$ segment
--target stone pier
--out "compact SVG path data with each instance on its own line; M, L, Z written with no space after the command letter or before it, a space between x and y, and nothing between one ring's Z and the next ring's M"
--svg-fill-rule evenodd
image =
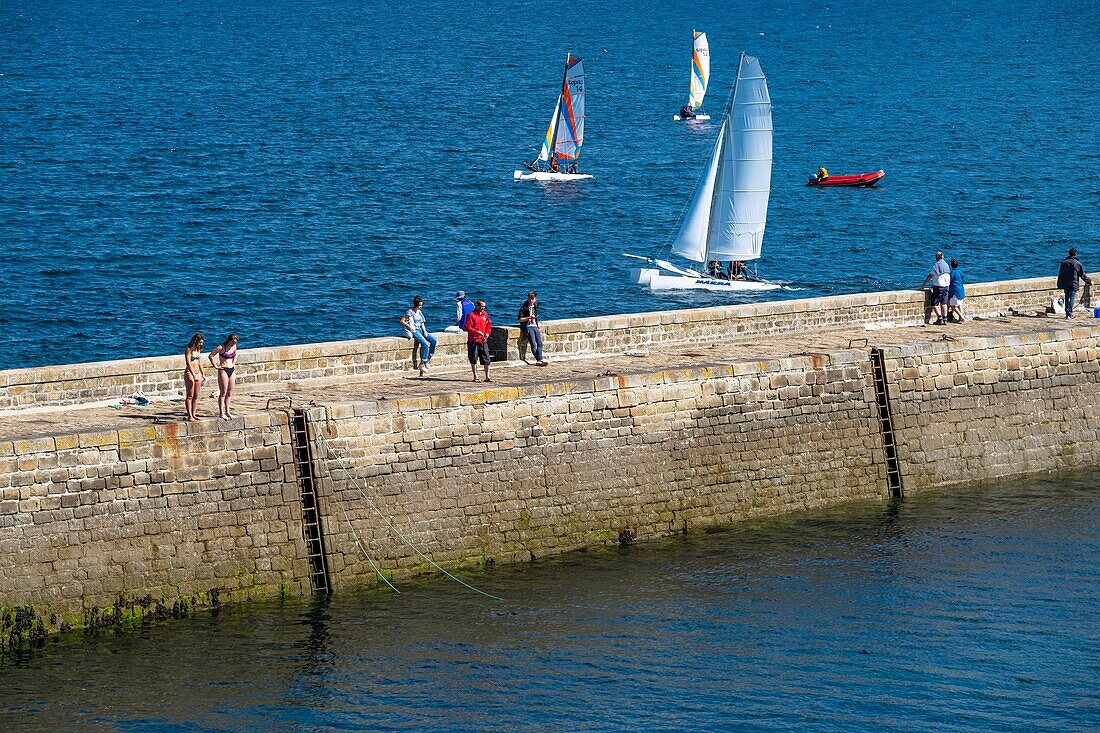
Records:
M928 327L924 293L906 291L545 322L549 367L526 366L516 327L494 332L493 384L472 384L459 335L440 334L439 367L423 379L410 370L410 342L390 338L240 351L238 418L183 423L180 356L0 371L0 548L9 564L0 578L0 636L8 643L66 628L177 615L227 602L313 591L319 572L332 592L378 582L371 562L395 578L431 570L424 557L448 569L520 561L584 547L726 526L745 518L942 489L1003 477L1100 464L1100 434L1092 417L1100 406L1100 321L1080 316L1074 322L1046 314L1056 292L1050 278L971 285L966 303L975 320L946 327ZM320 523L303 522L303 486L309 485ZM119 403L138 388L153 400L147 408ZM887 436L896 478L888 479ZM217 404L204 396L204 410L215 414Z

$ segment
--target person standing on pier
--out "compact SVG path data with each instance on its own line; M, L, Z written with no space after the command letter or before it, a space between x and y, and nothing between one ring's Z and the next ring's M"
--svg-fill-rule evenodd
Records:
M935 262L929 274L922 283L921 290L932 282L932 312L938 316L934 325L942 326L947 324L947 312L950 282L950 269L944 260L944 256L942 252L937 251L935 255Z
M544 359L543 348L543 340L538 319L537 291L530 291L519 312L519 321L521 330L530 345L538 366L546 366L548 362Z
M492 329L492 324L490 316L486 311L485 302L480 299L476 301L474 310L467 316L465 329L468 335L468 357L472 370L474 382L478 382L477 365L479 361L484 366L484 381L491 382L490 373L490 366L491 358L488 346L488 342Z
M963 302L965 298L965 280L957 259L953 259L950 264L951 267L948 304L951 310L949 320L959 323L964 322Z
M1056 286L1064 291L1065 315L1067 319L1073 318L1073 311L1079 287L1079 280L1083 280L1086 284L1091 285L1091 280L1085 271L1082 264L1078 258L1076 248L1071 248L1066 258L1061 262Z
M238 336L232 333L227 336L226 340L212 351L209 356L210 362L218 372L219 394L219 417L226 420L236 417L231 413L229 404L235 383Z
M190 340L185 350L185 369L184 376L186 421L198 421L197 407L200 396L202 383L205 377L201 361L202 348L204 343L204 335L200 333L195 333Z

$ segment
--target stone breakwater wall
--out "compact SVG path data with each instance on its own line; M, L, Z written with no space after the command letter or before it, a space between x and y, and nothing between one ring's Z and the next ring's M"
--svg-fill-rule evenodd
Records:
M227 430L217 423L169 424L0 443L0 551L6 562L0 581L0 635L120 622L128 618L172 616L229 601L308 591L309 584L297 483L290 462L286 414L249 415ZM32 618L17 609L28 604L36 609Z
M337 586L374 581L361 548L383 567L415 572L422 562L398 536L430 550L431 559L444 565L526 560L604 542L653 537L730 524L743 518L824 506L851 499L885 497L885 477L867 354L847 351L804 357L617 376L441 397L365 402L313 409L308 414L319 435L330 571Z
M1100 331L1095 327L1081 327L1059 332L962 339L919 346L911 345L886 346L882 349L889 385L890 403L906 495L1020 474L1100 466Z
M925 321L929 314L927 293L913 290L848 295L719 307L548 321L542 324L548 352L557 356L583 356L656 348L670 344L710 342L723 336L782 333L863 324L871 326L912 325ZM0 418L7 412L36 407L60 407L117 399L141 390L151 397L180 395L182 388L183 359L179 355L0 371ZM402 372L410 367L411 342L398 336L347 341L240 350L239 383L243 385ZM996 315L1014 310L1043 312L1059 293L1051 277L968 285L966 304L970 315ZM490 345L496 359L519 358L519 328L497 327ZM439 334L440 348L436 358L440 366L463 365L465 334ZM507 323L512 312L495 307L498 323Z
M891 496L871 351L851 349L774 360L733 363L424 397L313 406L305 413L329 586L336 591L375 582L367 556L390 574L414 574L429 569L405 539L446 567L519 561L582 547L728 525L740 519ZM186 613L191 608L312 589L300 484L289 413L273 412L225 422L159 425L0 443L0 550L10 562L0 581L0 639L10 639L64 628ZM1100 333L1091 326L1056 332L881 347L903 491L908 494L1011 475L1077 468L1100 463L1100 436L1091 417L1100 405Z

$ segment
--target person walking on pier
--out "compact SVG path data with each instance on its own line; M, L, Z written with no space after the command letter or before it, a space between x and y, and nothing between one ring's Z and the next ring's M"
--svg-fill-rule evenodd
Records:
M476 301L474 310L466 317L466 331L468 335L468 358L470 362L473 375L473 381L478 382L477 367L479 360L484 368L484 381L491 382L490 373L490 365L491 359L488 346L488 342L492 329L491 316L486 312L485 302L480 299Z
M405 328L407 337L413 339L418 342L420 348L419 359L419 372L422 377L430 368L430 362L437 347L437 339L429 333L426 327L426 319L422 310L424 299L418 295L413 298L412 308L408 309L405 314L400 320L401 325Z
M959 323L965 322L963 307L963 302L965 298L965 281L957 259L953 259L950 264L951 267L948 304L951 310L949 320Z
M210 362L218 372L219 394L219 415L221 419L231 419L235 417L230 411L230 400L235 384L238 335L230 333L225 341L214 349L209 355Z
M519 321L521 330L529 344L538 366L546 366L547 362L544 357L543 350L543 340L538 319L538 313L537 292L531 291L519 311Z
M198 421L197 407L201 392L201 387L205 377L201 361L202 347L204 343L204 335L200 333L195 333L190 340L185 350L185 367L184 376L186 421Z
M1091 285L1091 280L1077 257L1077 248L1071 248L1066 258L1061 260L1057 282L1057 287L1063 290L1065 307L1065 317L1068 319L1073 317L1073 310L1076 300L1079 287L1079 280L1083 280L1086 284Z
M944 256L942 252L937 251L935 255L935 262L929 274L922 284L921 289L925 288L930 281L932 285L932 312L938 316L934 325L942 326L947 324L947 312L950 282L950 269L944 260Z

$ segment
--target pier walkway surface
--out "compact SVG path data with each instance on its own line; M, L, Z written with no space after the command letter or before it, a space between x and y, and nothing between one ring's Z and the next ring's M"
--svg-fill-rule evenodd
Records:
M849 327L814 329L768 336L754 335L720 338L711 343L672 343L614 354L564 357L548 351L549 365L541 368L513 359L492 365L493 388L524 386L568 380L778 358L820 352L885 345L923 344L940 340L1053 332L1072 327L1094 327L1100 320L1080 316L1070 321L1060 316L1014 315L972 319L965 323L942 326L925 325L879 328L858 324ZM286 395L298 406L482 391L489 385L473 382L469 368L452 363L421 377L414 370L238 385L233 396L233 409L238 421L248 415L286 407ZM184 421L182 397L154 397L147 407L125 405L117 409L118 399L83 405L33 407L0 414L0 441L7 441ZM217 419L217 379L209 368L199 411L227 428L232 424ZM245 350L238 366L241 373L249 371L248 355Z

